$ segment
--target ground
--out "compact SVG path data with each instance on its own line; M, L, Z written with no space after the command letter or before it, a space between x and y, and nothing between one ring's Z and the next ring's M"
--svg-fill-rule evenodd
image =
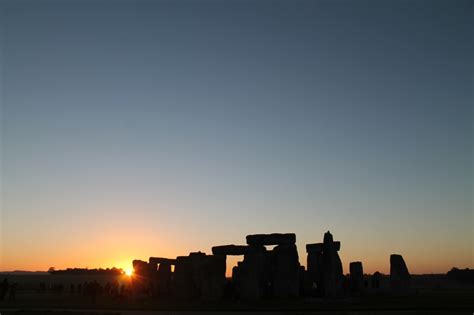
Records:
M362 315L369 314L474 314L474 285L449 282L445 276L414 277L413 283L417 288L406 296L395 296L386 291L375 294L367 290L365 295L357 297L330 299L304 298L289 300L266 300L249 302L237 301L192 302L169 299L158 300L149 298L117 300L109 296L98 296L95 302L90 298L77 293L70 293L70 285L94 280L104 284L108 282L117 281L123 284L128 284L129 278L124 276L116 277L62 276L36 275L16 276L8 275L10 283L19 283L15 301L0 301L0 315L8 315L12 314L33 315L43 314L54 315L94 315L105 314L109 315L160 314L187 314L197 312L202 315L209 313L214 315L223 314L234 314L243 312L250 314L354 314ZM65 285L62 293L49 290L39 291L39 283L46 283L48 288L58 284Z
M440 289L418 290L414 295L402 297L387 296L383 297L371 296L330 300L314 299L304 299L277 301L269 300L250 302L225 301L213 302L185 302L173 300L161 301L155 301L148 299L133 301L118 301L103 297L99 298L94 303L89 299L79 295L30 292L19 292L16 301L6 301L0 302L0 315L19 314L82 315L91 314L95 315L102 314L112 315L117 314L129 315L136 314L187 314L197 312L201 314L234 314L243 312L250 314L374 314L474 314L474 289L468 288L466 289Z

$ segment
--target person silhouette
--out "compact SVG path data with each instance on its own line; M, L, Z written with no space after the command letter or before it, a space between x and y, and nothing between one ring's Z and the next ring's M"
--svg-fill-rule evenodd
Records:
M14 283L10 286L9 295L9 301L15 301L16 297L16 295L17 283L16 282Z
M7 278L3 278L5 279L0 283L0 300L4 300L5 297L8 291L9 286Z

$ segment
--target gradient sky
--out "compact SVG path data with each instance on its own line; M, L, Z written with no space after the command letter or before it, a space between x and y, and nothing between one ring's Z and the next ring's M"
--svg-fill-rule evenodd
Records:
M209 253L212 245L244 243L249 233L296 232L301 263L306 264L305 243L320 242L328 229L342 242L340 253L346 273L350 261L362 260L365 272L389 272L389 254L402 253L412 273L446 272L452 267L474 267L473 170L473 126L474 20L473 1L44 1L1 1L1 199L0 270L78 267L129 267L132 259L153 256L173 257L200 250Z

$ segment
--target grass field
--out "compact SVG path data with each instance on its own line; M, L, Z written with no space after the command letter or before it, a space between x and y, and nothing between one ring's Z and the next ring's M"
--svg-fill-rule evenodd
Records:
M26 310L43 309L58 310L62 309L91 310L118 310L125 311L129 310L182 311L212 311L214 315L216 311L262 312L269 311L273 312L282 311L289 313L305 314L315 312L326 312L348 314L355 312L359 314L385 313L391 311L398 313L422 312L427 314L436 311L442 311L448 314L473 314L474 308L474 290L429 290L419 291L416 295L404 297L384 296L373 296L327 300L310 298L293 300L268 300L249 302L226 301L206 302L186 302L174 300L159 300L145 299L117 301L109 297L98 297L94 303L88 298L80 295L28 292L19 292L16 301L6 301L0 302L0 309L3 315L8 314L8 310Z
M418 288L407 296L392 296L388 291L384 291L380 294L368 294L357 297L332 299L304 298L289 300L233 301L182 301L173 299L131 298L119 300L110 296L100 296L94 301L89 297L76 293L70 293L67 287L71 284L76 284L96 280L102 284L116 280L125 284L130 280L125 276L114 277L110 276L94 277L82 276L17 275L8 277L10 282L15 282L19 284L15 301L0 301L0 315L17 314L35 314L66 315L97 314L106 312L108 314L147 314L151 312L162 314L178 314L198 311L202 314L210 313L215 314L233 314L243 312L250 314L254 313L315 314L461 314L474 314L474 287L470 286L458 287L444 287ZM41 282L51 285L62 283L65 288L65 292L39 291L38 285Z

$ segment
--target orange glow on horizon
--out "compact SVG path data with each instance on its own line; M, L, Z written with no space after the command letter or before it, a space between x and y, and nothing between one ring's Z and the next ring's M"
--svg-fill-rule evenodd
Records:
M133 269L131 268L126 268L124 272L126 273L124 274L130 277L133 275Z
M138 234L121 234L118 240L112 230L105 229L97 235L95 242L96 246L87 246L82 243L66 242L55 248L47 248L29 243L21 247L15 246L15 242L3 242L0 251L0 271L24 270L29 271L47 271L51 266L58 270L69 268L121 268L124 276L131 277L134 273L131 265L134 258L147 261L150 256L157 256L173 258L200 250L209 254L215 241L198 241L193 238L176 240L171 241L169 235L161 235L162 231ZM378 243L369 245L364 237L355 239L341 233L334 233L336 240L340 240L343 246L339 252L345 274L349 272L349 263L353 261L362 261L364 273L371 274L377 271L388 275L390 271L390 254L397 253L402 255L411 274L447 273L452 267L465 268L473 268L473 263L471 251L463 250L470 244L466 241L455 246L449 242L443 243L439 246L421 241L417 243L410 239L395 241L387 237L378 238ZM304 249L306 244L319 241L322 233L310 233L314 236L301 237L297 242L300 265L306 266L307 255ZM238 262L243 260L243 256L227 256L226 276L231 277L233 268ZM222 242L237 242L238 237L226 239ZM30 260L31 256L38 257L34 260Z

